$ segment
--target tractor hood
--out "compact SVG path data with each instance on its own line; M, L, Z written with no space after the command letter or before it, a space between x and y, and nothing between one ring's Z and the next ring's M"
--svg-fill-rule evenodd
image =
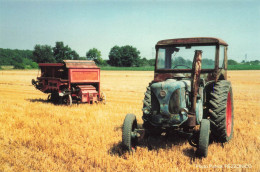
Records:
M172 125L173 124L180 125L188 119L187 114L188 113L181 113L182 110L187 108L187 102L186 104L187 97L185 92L190 91L190 87L191 83L189 80L180 80L180 81L173 79L169 79L163 82L153 83L151 86L151 90L153 94L158 101L160 109L159 115L160 114L164 118L170 119Z

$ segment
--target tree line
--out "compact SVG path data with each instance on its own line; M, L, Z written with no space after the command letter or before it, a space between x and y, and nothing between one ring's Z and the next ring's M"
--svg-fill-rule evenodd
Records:
M38 68L38 64L34 61L33 60L33 52L30 50L19 50L15 49L15 50L10 49L6 49L0 48L0 67L3 66L12 66L17 69L34 68Z
M33 51L31 50L16 50L6 49L0 48L0 66L13 66L18 69L23 69L38 68L38 63L59 63L65 60L94 60L98 66L104 66L129 67L155 66L155 59L146 59L145 57L141 58L139 49L129 45L121 46L115 46L111 48L108 56L109 58L108 60L104 60L102 57L101 51L96 48L89 49L86 53L86 57L80 57L78 53L67 45L62 42L56 42L54 48L49 45L42 45L36 44ZM180 57L176 60L181 64L189 65L193 63ZM242 61L241 64L259 64L259 60L255 60L248 62ZM211 65L215 62L208 59L203 59L203 63L207 65ZM227 61L229 65L233 65L240 64L236 61L231 59Z
M140 57L140 51L136 48L132 46L128 45L124 46L116 46L112 47L109 53L109 60L102 59L101 51L95 48L88 50L85 57L80 57L76 51L71 49L68 45L66 45L62 42L57 42L53 48L49 45L44 45L36 44L33 51L29 50L16 50L6 49L0 48L0 66L9 66L7 65L13 66L18 69L24 69L37 68L39 63L59 63L65 60L94 60L98 66L107 66L109 65L112 66L131 67L136 66L138 67L143 66L154 66L154 59L148 59Z

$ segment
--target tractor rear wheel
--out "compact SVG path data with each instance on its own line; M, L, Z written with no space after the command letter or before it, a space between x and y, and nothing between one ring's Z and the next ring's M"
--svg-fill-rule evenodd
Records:
M210 130L210 121L207 119L202 119L200 127L199 140L197 147L197 149L196 154L200 157L207 157L208 151L209 140Z
M137 144L137 139L135 131L136 128L137 130L137 125L136 116L132 114L127 114L124 121L123 125L122 138L122 143L124 148L129 151L133 151L135 148Z
M227 142L232 138L233 134L233 121L234 117L233 110L233 98L232 87L230 82L225 80L220 80L222 81L219 81L213 85L213 89L210 94L209 107L209 115L211 122L211 132L214 137L215 140L222 142Z

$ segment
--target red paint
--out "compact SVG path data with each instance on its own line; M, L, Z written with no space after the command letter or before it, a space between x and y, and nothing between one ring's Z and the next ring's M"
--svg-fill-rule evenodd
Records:
M79 83L90 82L94 82L98 83L100 80L100 69L98 68L93 69L89 68L90 69L86 68L88 69L71 69L69 70L70 76L70 82L73 83Z
M232 102L231 98L230 93L229 91L227 99L226 115L226 128L227 136L229 137L231 133L232 123L232 104L231 100Z

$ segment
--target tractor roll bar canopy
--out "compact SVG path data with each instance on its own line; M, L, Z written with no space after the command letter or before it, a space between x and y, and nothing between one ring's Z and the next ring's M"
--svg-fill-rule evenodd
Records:
M195 37L193 38L184 38L172 39L162 40L157 42L156 47L161 46L180 45L178 46L193 45L217 45L215 44L227 46L229 45L224 41L222 39L211 37Z

